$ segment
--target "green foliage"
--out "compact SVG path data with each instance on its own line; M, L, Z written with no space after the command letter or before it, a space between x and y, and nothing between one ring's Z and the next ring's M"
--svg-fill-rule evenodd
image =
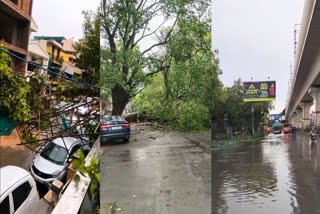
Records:
M208 17L210 5L210 1L206 0L195 1L189 0L159 1L152 0L132 1L112 1L102 0L102 15L101 19L102 33L102 38L106 41L101 51L101 83L109 95L111 94L114 102L113 109L113 113L117 114L121 113L127 102L133 98L152 82L152 76L160 72L164 72L164 78L166 78L172 64L173 58L177 62L176 67L184 65L184 68L194 68L195 64L190 60L190 64L185 64L182 62L197 55L196 51L193 51L194 46L201 46L203 39L197 40L201 37L206 37L209 42L211 29ZM157 26L152 26L156 20L160 24ZM159 22L159 17L163 17L163 20ZM149 39L153 36L158 39ZM144 44L143 48L138 45ZM203 50L208 51L205 46ZM206 30L210 27L210 31ZM197 64L198 69L200 64ZM201 52L200 47L198 51Z
M209 106L205 106L198 97L190 97L182 99L176 99L174 100L171 98L166 99L166 89L163 78L163 74L159 74L155 76L154 81L150 85L145 88L144 92L133 99L133 103L132 108L140 114L152 115L159 117L160 123L166 123L176 130L200 130L205 129L210 127L210 123Z
M174 35L168 43L165 53L160 57L165 58L169 66L160 73L154 75L149 84L145 86L142 94L133 99L133 108L140 114L154 115L159 117L161 123L167 123L176 130L201 130L210 127L210 110L214 102L217 103L220 99L214 99L213 94L218 95L222 90L222 85L218 78L220 73L219 62L211 50L211 34L210 19L200 20L193 16L189 16L178 21L178 27L173 31ZM158 67L157 63L151 66Z
M39 139L35 137L33 137L31 133L25 129L26 130L23 130L22 134L22 138L24 139L26 143L33 145L38 145L39 141Z
M63 95L63 90L62 85L59 84L56 89L55 94L58 100L61 100Z
M89 200L96 203L94 207L96 208L96 211L98 211L100 207L100 174L98 171L98 161L94 158L91 159L91 161L90 165L85 166L85 157L83 152L80 148L78 151L79 159L74 160L73 164L79 172L81 175L86 176L88 175L91 179L92 180L88 191ZM92 200L94 199L94 195L98 197L96 200ZM91 212L86 212L89 213Z
M46 88L46 83L47 79L46 75L41 75L39 71L40 70L36 70L36 75L31 78L30 79L29 83L30 89L27 95L27 101L31 109L33 117L41 117L37 120L40 121L40 126L39 128L43 130L48 128L50 125L50 117L49 117L51 112L50 103L44 99L44 96L40 96L44 94L45 94Z
M311 132L312 128L311 126L308 126L304 128L304 132Z
M98 127L99 123L90 123L88 122L84 124L85 130L85 134L90 134L89 136L89 140L91 141L96 139L99 134L100 129L98 128L97 130L97 125ZM98 133L96 134L98 135L92 135L95 131L96 129Z
M175 127L179 130L199 130L210 127L210 119L209 112L208 108L198 103L194 100L193 100L186 102L182 103L178 110L179 110L179 116L175 122L173 123Z
M248 102L243 102L243 85L240 79L235 81L233 86L229 88L225 88L226 98L224 105L224 110L222 115L226 114L229 122L234 129L235 130L243 131L246 130L251 129L252 107L252 103ZM258 128L260 123L264 123L265 118L269 112L272 107L271 102L257 102L253 104L254 108L254 123L256 128Z
M10 56L4 52L0 51L0 97L1 95L0 104L0 111L8 113L9 118L12 120L16 120L20 122L26 121L32 117L31 110L26 98L30 90L30 88L24 79L19 77L10 71L9 67L9 63L11 60Z
M96 13L89 11L83 11L84 19L83 28L84 38L80 42L76 44L76 49L79 54L77 61L78 65L81 69L85 69L88 73L88 76L86 76L86 82L95 85L99 85L100 77L100 19L99 8Z

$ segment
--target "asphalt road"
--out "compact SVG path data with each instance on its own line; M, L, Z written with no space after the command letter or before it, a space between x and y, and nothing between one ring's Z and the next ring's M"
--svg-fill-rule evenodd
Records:
M131 142L126 144L120 143L109 146L105 151L101 159L101 203L102 213L110 213L110 204L114 204L119 210L114 213L147 214L174 214L189 213L206 214L210 213L211 205L211 155L205 152L193 142L188 140L180 134L176 133L158 131L145 126L132 125L131 130Z

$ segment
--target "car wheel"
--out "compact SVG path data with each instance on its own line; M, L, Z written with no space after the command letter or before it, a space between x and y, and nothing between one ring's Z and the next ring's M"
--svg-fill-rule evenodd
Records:
M128 137L129 138L125 138L123 139L124 143L128 143L130 138Z

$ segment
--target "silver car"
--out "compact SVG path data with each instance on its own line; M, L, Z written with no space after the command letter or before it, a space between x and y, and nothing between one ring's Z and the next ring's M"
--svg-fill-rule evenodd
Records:
M72 159L72 155L79 149L84 145L81 140L71 137L66 137L62 138L57 138L47 144L45 148L41 152L37 154L33 160L30 165L30 171L35 180L49 187L52 182L57 179L62 181L66 178L68 166ZM85 150L91 150L86 146L81 149Z
M78 114L82 115L86 115L89 114L91 106L90 108L90 105L86 104L87 105L82 105L76 108L75 110Z

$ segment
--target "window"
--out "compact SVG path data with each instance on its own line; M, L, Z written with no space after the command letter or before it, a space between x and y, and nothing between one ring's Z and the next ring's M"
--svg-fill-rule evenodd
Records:
M42 157L54 163L59 165L63 165L65 162L67 156L67 152L66 148L63 147L52 142L50 142L44 149L40 154Z
M17 5L18 4L18 0L9 0L12 2Z
M31 185L27 181L21 185L12 192L13 199L14 205L14 209L15 211L18 210L18 209L28 197L31 191Z
M77 145L76 145L71 149L70 154L71 156L82 146L79 144Z
M10 214L10 209L9 196L7 196L0 204L0 213L3 214Z
M29 63L27 65L27 69L28 71L32 71L32 72L36 71L37 67L36 66Z
M32 12L33 0L31 0L29 10L29 14L31 17Z

